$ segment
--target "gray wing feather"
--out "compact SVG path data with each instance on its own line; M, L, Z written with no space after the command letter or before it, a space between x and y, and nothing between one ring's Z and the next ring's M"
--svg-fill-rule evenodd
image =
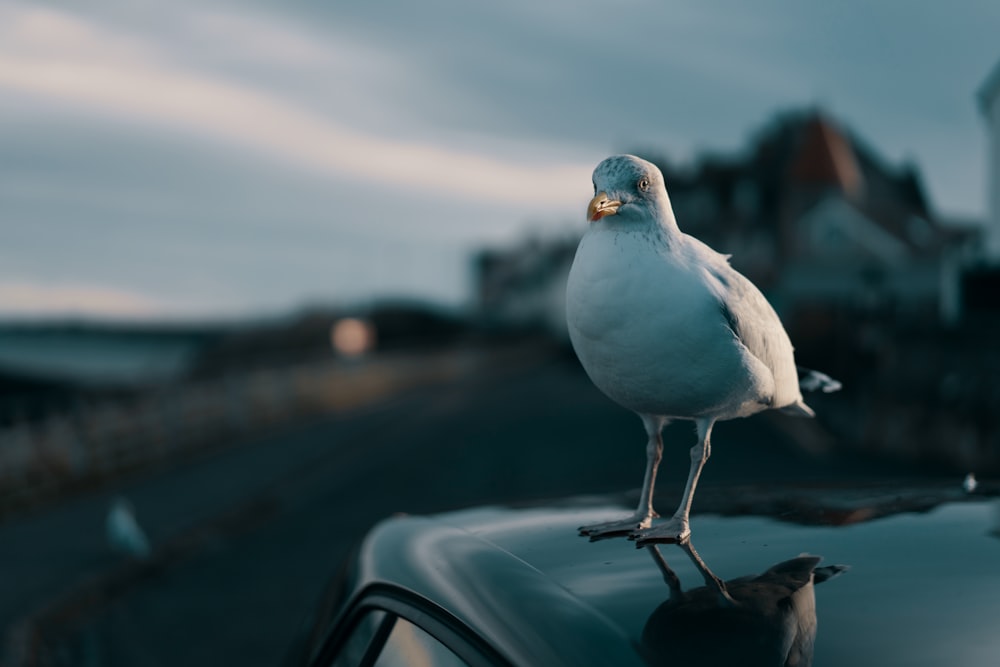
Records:
M746 278L723 262L712 262L708 269L711 275L721 285L720 307L729 327L748 350L771 371L775 385L774 408L781 408L802 403L792 345L774 309L757 288Z

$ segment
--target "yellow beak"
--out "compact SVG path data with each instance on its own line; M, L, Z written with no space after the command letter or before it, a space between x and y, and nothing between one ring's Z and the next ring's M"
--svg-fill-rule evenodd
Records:
M596 221L606 216L613 215L617 213L623 202L616 200L610 200L605 192L598 192L589 203L587 213L587 218L592 222Z

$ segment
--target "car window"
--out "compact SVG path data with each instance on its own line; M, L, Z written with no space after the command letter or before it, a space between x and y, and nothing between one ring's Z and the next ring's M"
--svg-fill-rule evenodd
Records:
M467 664L448 648L422 629L402 618L397 618L386 643L375 663L375 667L463 667Z
M333 663L330 667L357 667L362 664L368 648L376 634L382 626L387 617L386 612L379 610L373 610L364 614L355 625Z

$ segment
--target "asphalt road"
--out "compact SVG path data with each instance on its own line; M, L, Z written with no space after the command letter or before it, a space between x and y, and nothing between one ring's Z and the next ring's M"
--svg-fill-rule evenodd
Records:
M278 665L305 627L324 587L354 542L376 521L395 512L426 513L478 504L550 499L571 495L619 492L639 486L644 466L644 434L639 420L601 395L570 359L553 358L475 374L446 385L414 391L352 414L315 419L141 478L0 525L0 622L9 631L15 620L54 603L97 573L120 571L123 562L104 545L103 521L110 499L119 494L129 496L154 545L169 546L172 556L97 600L88 598L47 628L46 645L57 664L114 665ZM835 448L822 451L790 436L780 419L760 416L717 425L713 438L713 452L702 478L703 487L730 483L879 478L912 472ZM661 510L671 511L685 477L694 433L689 423L668 426L657 501Z

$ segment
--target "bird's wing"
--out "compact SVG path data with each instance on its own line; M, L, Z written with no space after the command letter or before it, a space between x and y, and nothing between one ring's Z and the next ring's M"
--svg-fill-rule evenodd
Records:
M720 309L730 329L749 351L771 371L774 380L775 392L773 407L778 408L801 405L804 410L810 412L803 402L798 384L798 376L791 342L776 312L760 291L744 276L730 267L725 257L701 244L704 250L700 251L702 262L714 286Z

